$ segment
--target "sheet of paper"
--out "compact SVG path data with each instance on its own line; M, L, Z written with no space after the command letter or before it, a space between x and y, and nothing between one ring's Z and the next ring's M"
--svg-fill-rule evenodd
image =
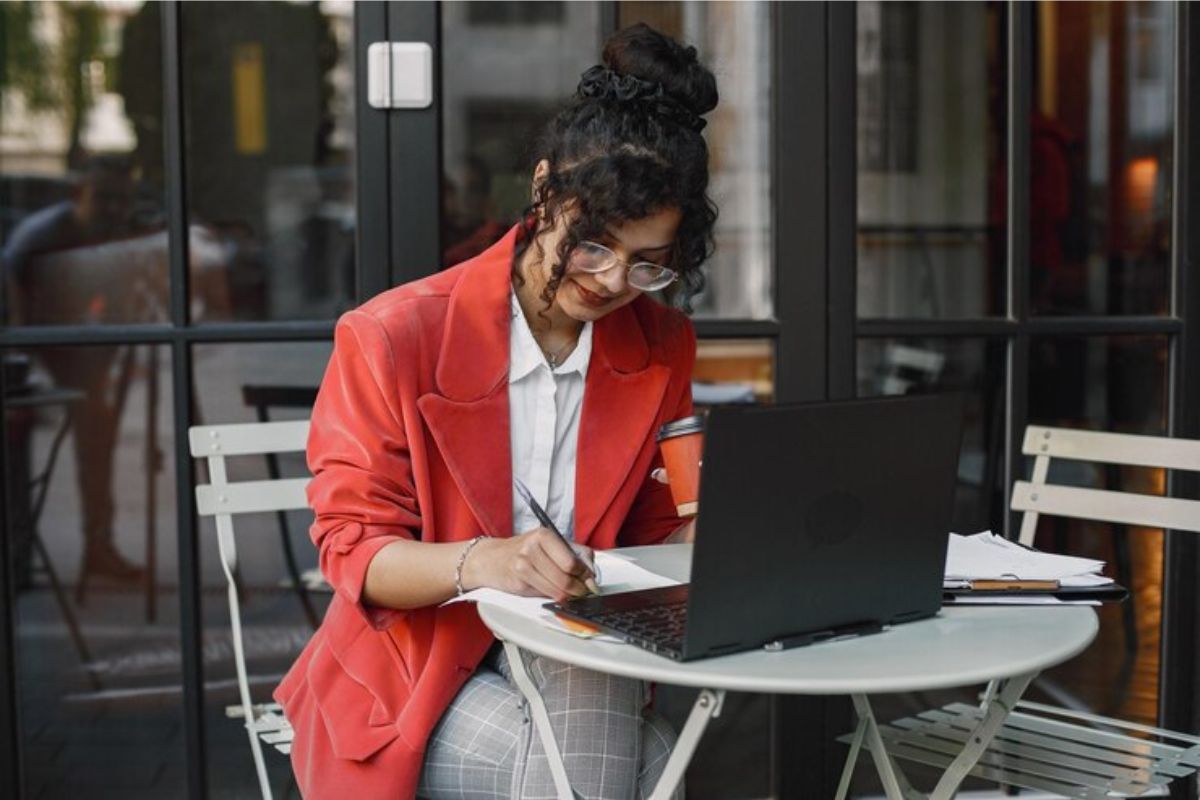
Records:
M1094 576L1102 571L1105 562L1092 559L1039 552L1026 548L986 531L970 536L950 535L945 571L946 580L961 580L1006 578L1026 580L1056 580L1073 579L1077 576ZM1103 585L1086 583L1070 585Z
M597 568L600 574L599 586L602 594L607 594L676 585L679 581L651 572L617 555L601 551L595 554ZM562 626L554 615L542 607L550 599L543 597L524 597L489 588L480 588L448 600L445 604L468 601L488 604L504 608L523 617L536 620L549 627L569 635L575 635ZM594 638L609 641L619 641L612 637L602 635Z

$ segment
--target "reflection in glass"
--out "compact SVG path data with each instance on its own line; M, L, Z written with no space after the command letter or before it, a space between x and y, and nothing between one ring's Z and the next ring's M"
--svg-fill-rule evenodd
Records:
M1006 6L1000 3L898 2L865 2L857 4L857 131L858 171L857 304L859 317L962 318L1005 313L1005 242Z
M580 74L595 62L601 42L600 4L583 2L564 3L489 2L442 4L443 154L445 169L442 186L442 266L450 266L476 255L504 234L528 203L533 172L530 144L561 103L574 93Z
M1162 531L1061 518L1041 517L1035 542L1040 549L1083 555L1108 561L1108 573L1131 590L1131 602L1099 609L1102 621L1098 639L1084 654L1054 672L1068 690L1094 710L1153 725L1157 714L1162 575ZM1038 424L1136 434L1165 435L1167 428L1166 402L1168 345L1166 336L1042 337L1031 339L1029 421ZM1166 478L1162 470L1090 465L1067 461L1052 462L1050 482L1163 495Z
M199 3L182 5L189 219L205 234L207 247L193 254L192 310L197 321L330 319L353 303L355 209L353 173L354 107L353 3L324 1L295 3Z
M772 339L704 339L697 342L696 363L693 372L693 398L696 405L701 406L722 403L771 402L774 396L774 349Z
M1001 530L1003 525L1004 402L1005 344L1002 340L962 339L860 339L857 352L858 396L863 397L944 391L962 391L966 397L965 416L952 530L965 533L988 529Z
M325 591L306 589L303 573L317 567L317 554L307 533L313 517L309 510L280 514L250 514L238 516L235 525L242 588L242 621L249 679L254 702L267 702L276 684L297 656L324 613L329 597ZM192 350L199 417L206 425L309 418L313 400L333 348L329 341L276 343L196 345ZM198 527L201 579L204 590L203 619L205 643L205 704L207 745L209 750L208 780L213 796L249 796L258 792L257 780L243 727L225 716L225 707L238 702L228 608L225 598L226 579L222 571L212 517L201 518ZM304 453L289 453L271 457L234 458L228 461L229 479L234 481L307 476ZM293 783L289 760L269 750L266 761L276 796L286 796ZM197 461L197 477L204 479L207 465Z
M529 146L556 108L574 93L581 72L599 61L601 37L600 3L488 3L486 14L478 3L450 3L443 6L444 161L442 234L444 267L476 255L505 232L528 202L534 165ZM774 311L771 298L769 146L770 88L769 5L756 3L638 3L619 4L619 26L642 21L697 47L701 58L717 75L721 100L705 131L710 151L710 194L721 210L715 232L717 251L706 267L710 285L694 302L699 316L769 318ZM519 24L536 12L536 24Z
M0 323L11 325L88 324L162 321L167 293L167 241L165 232L161 130L150 130L138 123L143 114L162 118L160 29L147 30L139 21L147 11L137 3L2 3L0 19L6 42L0 60L0 251Z
M720 100L704 131L710 154L710 193L720 212L714 231L716 250L705 266L708 288L693 302L698 317L768 319L774 314L772 272L770 120L771 116L771 4L734 2L632 2L618 4L619 25L626 26L642 21L698 49L699 58L716 74Z
M62 797L80 794L156 798L185 794L185 752L180 712L181 676L179 643L173 459L165 457L174 448L169 349L161 346L57 346L5 352L4 441L6 464L4 539L11 548L16 596L16 656L21 745L29 797Z
M1167 314L1171 239L1170 184L1172 171L1175 38L1175 4L1166 2L1113 3L1095 2L1066 3L1040 2L1035 15L1035 101L1032 111L1030 212L1031 310L1041 314Z

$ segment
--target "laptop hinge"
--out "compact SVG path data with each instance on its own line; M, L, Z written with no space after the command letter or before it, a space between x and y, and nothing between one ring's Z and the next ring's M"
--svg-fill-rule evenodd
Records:
M869 621L849 623L824 630L807 632L778 638L763 645L764 649L771 651L779 651L821 642L826 642L878 633L883 630L884 626L878 619Z

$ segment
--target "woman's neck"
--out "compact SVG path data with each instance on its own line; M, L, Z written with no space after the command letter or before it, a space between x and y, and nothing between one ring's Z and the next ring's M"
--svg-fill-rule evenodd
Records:
M530 246L521 254L517 271L524 280L513 284L520 307L531 330L539 342L557 342L575 338L582 328L582 323L566 315L557 303L552 302L548 309L541 295L547 283L543 265L536 260L536 248Z

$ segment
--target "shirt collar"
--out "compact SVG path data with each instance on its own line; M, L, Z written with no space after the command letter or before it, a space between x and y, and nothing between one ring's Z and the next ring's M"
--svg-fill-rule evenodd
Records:
M533 336L514 290L510 295L512 322L510 328L510 361L508 383L515 383L542 366L549 367L544 354ZM575 347L566 360L552 372L557 375L569 374L576 372L586 378L592 347L592 331L593 323L589 321L584 324Z

